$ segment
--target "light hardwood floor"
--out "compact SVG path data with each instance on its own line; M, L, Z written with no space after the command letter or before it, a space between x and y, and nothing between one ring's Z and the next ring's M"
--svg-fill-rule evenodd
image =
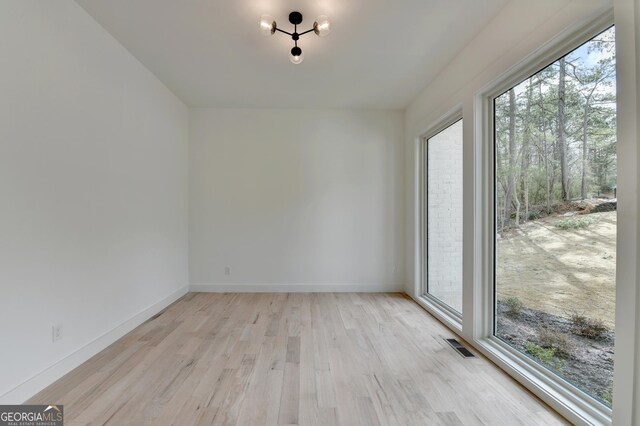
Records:
M64 403L66 424L123 424L318 425L516 425L543 425L564 424L561 418L521 386L484 358L463 359L442 338L455 336L403 294L230 294L190 293L31 399L30 403Z

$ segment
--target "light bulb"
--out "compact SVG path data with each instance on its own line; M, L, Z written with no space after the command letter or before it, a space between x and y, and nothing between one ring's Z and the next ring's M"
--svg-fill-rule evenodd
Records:
M275 33L276 23L271 15L262 15L259 22L260 29L263 35L268 36L268 35L272 35Z
M331 29L331 24L329 18L325 15L320 15L316 20L313 27L314 31L318 36L323 37L329 34Z
M304 57L304 54L301 48L297 47L293 47L295 48L292 48L289 56L290 60L293 64L299 64L303 61Z

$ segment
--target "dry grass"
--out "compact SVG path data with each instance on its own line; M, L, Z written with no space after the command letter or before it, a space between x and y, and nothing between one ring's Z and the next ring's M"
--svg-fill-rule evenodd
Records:
M563 358L572 357L576 349L575 345L567 334L545 328L541 328L538 332L538 337L540 342L540 346L547 349L553 349L556 356Z
M596 339L600 338L600 337L609 330L601 319L597 319L589 318L580 314L574 313L570 315L570 319L575 328L575 333L582 336L592 339Z
M519 315L521 311L524 306L522 302L519 298L515 297L511 296L513 297L508 297L504 299L504 303L507 307L507 312L511 315Z
M568 318L567 312L588 312L591 318L602 320L605 326L610 330L614 329L615 303L616 215L616 211L591 214L598 217L597 222L586 228L561 230L554 226L554 222L561 220L558 216L524 224L518 232L497 241L497 261L496 265L498 297L504 300L510 297L517 297L526 307Z

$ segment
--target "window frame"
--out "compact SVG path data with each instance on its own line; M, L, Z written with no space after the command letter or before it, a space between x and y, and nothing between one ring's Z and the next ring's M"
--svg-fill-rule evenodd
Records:
M462 331L462 323L463 313L456 310L438 298L428 293L428 239L427 235L428 225L428 187L427 183L428 173L428 140L460 121L462 121L464 135L464 123L462 105L456 105L455 107L437 120L419 137L419 215L420 219L419 226L419 264L420 284L417 302L427 309L441 321L460 332ZM464 272L461 292L464 293ZM464 177L462 183L464 187ZM463 231L464 236L464 224Z
M495 275L496 257L495 250L496 208L495 161L496 153L494 117L494 99L572 51L598 34L614 25L613 12L609 11L590 22L585 22L563 33L537 50L479 91L474 97L474 135L475 195L474 224L482 237L474 240L474 269L480 273L474 280L475 303L481 308L473 311L473 340L477 348L531 391L575 424L611 424L612 409L585 393L562 378L509 345L494 335L495 301Z

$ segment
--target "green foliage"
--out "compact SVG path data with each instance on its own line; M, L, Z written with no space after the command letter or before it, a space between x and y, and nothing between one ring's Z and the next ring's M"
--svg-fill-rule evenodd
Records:
M589 318L585 316L580 314L575 313L570 316L570 319L575 329L575 333L581 336L586 337L590 339L596 339L600 338L600 337L609 330L601 319L597 319Z
M606 402L609 406L611 406L613 401L612 386L609 386L609 388L603 392L600 396L602 400Z
M598 193L610 195L617 179L616 128L615 52L614 29L609 29L564 57L562 64L559 60L548 66L494 100L495 121L496 211L499 230L535 218L531 211L545 212L551 206ZM560 77L563 76L564 90L561 97ZM563 181L567 188L563 191Z
M523 307L523 302L518 298L513 296L511 297L507 297L503 302L507 308L507 313L513 315L519 315Z
M528 220L535 220L539 218L540 218L540 212L532 211L530 211L528 216L527 219Z
M600 192L607 193L613 192L613 185L612 185L608 183L605 183L599 186L599 188Z
M554 224L554 226L560 229L564 230L585 228L598 221L596 217L590 216L586 216L574 217L557 221Z
M529 354L533 357L540 361L541 363L559 371L563 369L565 365L565 361L555 356L555 349L551 348L544 348L536 344L530 342L525 345L525 352Z
M538 337L540 342L540 346L547 349L553 349L556 356L563 358L571 357L574 353L576 348L570 337L566 334L546 328L541 328L538 333Z

